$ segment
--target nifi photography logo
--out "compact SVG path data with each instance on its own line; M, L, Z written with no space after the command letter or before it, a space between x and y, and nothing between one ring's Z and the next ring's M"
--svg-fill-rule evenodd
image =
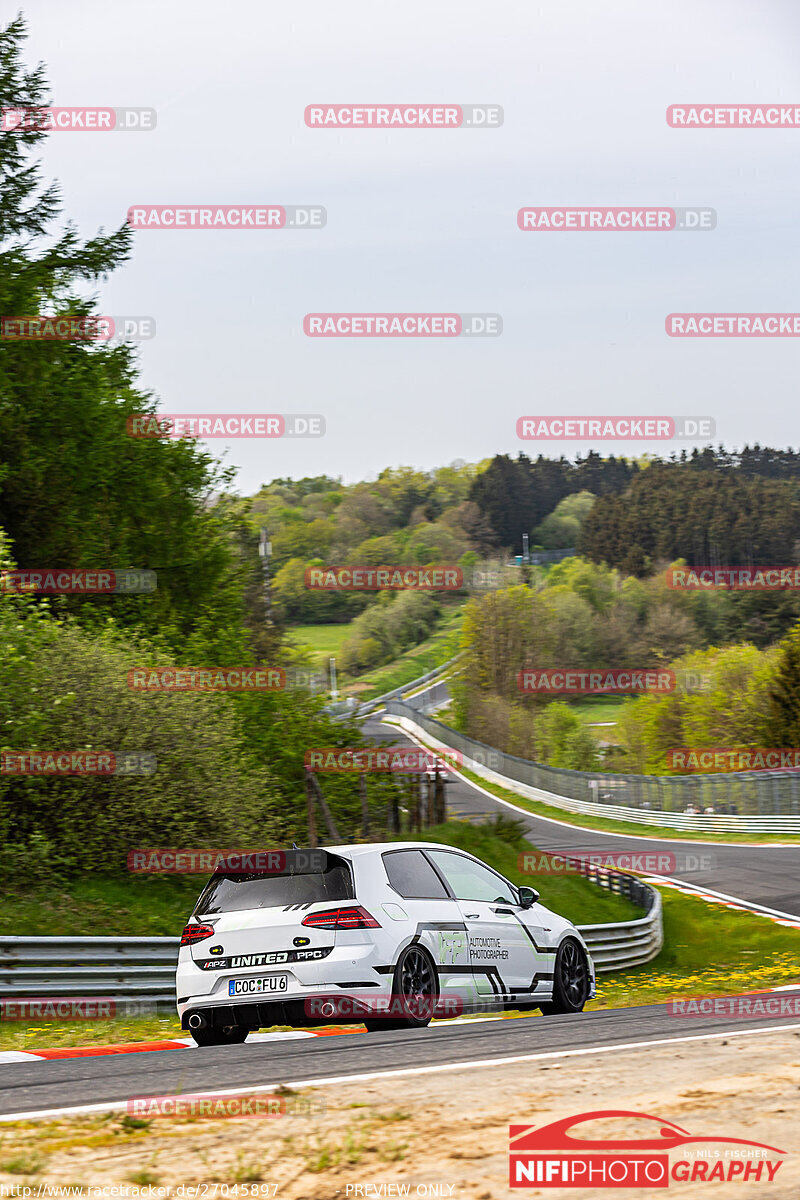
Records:
M758 1183L772 1182L782 1164L785 1151L754 1141L724 1136L695 1136L671 1122L646 1113L617 1110L582 1113L539 1127L515 1123L509 1126L509 1181L511 1188L669 1188L673 1183L733 1181L740 1180ZM613 1121L624 1121L627 1137L598 1136L597 1123L605 1131Z

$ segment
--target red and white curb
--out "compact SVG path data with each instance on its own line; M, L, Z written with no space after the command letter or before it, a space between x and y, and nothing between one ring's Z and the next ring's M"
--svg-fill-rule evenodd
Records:
M641 876L643 882L663 888L670 888L710 904L717 904L732 910L744 911L754 915L762 916L781 926L800 929L800 917L762 905L697 885L693 885L673 878L659 875Z
M156 1051L198 1048L192 1038L184 1038L113 1045L97 1045L62 1047L32 1051L0 1051L0 1063L20 1062L34 1060L50 1060L83 1057L96 1057L120 1054L140 1053ZM318 1036L316 1032L302 1031L285 1031L270 1033L255 1033L250 1035L248 1042L258 1042L278 1040L288 1040ZM337 1028L334 1032L346 1032Z
M182 1038L114 1045L94 1045L23 1051L0 1051L0 1064L9 1063L92 1057L199 1048L192 1038ZM255 1032L249 1035L246 1045L275 1041L291 1040L352 1034L362 1034L366 1032L363 1026L332 1026L314 1031L295 1030L266 1033ZM503 1019L500 1015L483 1017L464 1017L443 1021L433 1021L434 1027L443 1024L450 1025Z

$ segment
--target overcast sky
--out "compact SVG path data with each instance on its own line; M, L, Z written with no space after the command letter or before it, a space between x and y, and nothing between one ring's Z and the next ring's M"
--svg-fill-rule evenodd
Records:
M387 465L433 466L506 452L576 453L585 444L518 442L515 419L526 414L702 414L716 417L718 442L798 445L798 339L672 339L663 323L671 311L799 311L797 215L800 130L671 130L664 112L674 102L800 102L797 4L792 0L552 0L548 3L410 0L401 6L354 0L274 4L237 0L139 0L134 6L100 0L27 0L28 61L45 61L54 105L150 105L158 110L158 129L142 134L55 133L43 151L44 172L62 183L65 211L85 236L121 224L131 204L321 204L327 209L327 227L319 231L138 230L132 259L99 292L102 312L152 315L158 335L140 348L141 378L167 412L320 412L329 432L321 441L231 441L225 459L240 468L236 484L245 492L278 475L332 474L365 479ZM710 205L719 218L713 233L521 233L515 219L522 205ZM316 131L303 124L306 104L351 102L497 103L505 110L501 129ZM493 339L310 339L302 331L306 312L500 312L505 332ZM638 452L656 445L605 443L600 451Z

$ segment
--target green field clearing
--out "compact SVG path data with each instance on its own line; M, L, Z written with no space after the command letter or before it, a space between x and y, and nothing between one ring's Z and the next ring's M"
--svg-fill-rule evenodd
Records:
M337 624L297 625L288 627L287 634L289 641L310 651L313 659L313 666L318 668L327 667L329 657L338 655L342 644L350 634L350 623L339 623Z
M570 705L585 725L616 723L619 717L620 711L625 702L625 698L601 697L588 697L575 701ZM607 732L599 729L599 733Z

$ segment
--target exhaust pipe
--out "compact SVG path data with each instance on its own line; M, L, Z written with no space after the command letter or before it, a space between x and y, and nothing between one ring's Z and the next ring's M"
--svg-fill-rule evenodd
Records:
M193 1012L188 1019L188 1025L191 1030L200 1030L206 1027L207 1023L206 1018L201 1013Z
M336 1010L334 1003L327 1001L321 1005L321 1015L327 1018L333 1016Z

